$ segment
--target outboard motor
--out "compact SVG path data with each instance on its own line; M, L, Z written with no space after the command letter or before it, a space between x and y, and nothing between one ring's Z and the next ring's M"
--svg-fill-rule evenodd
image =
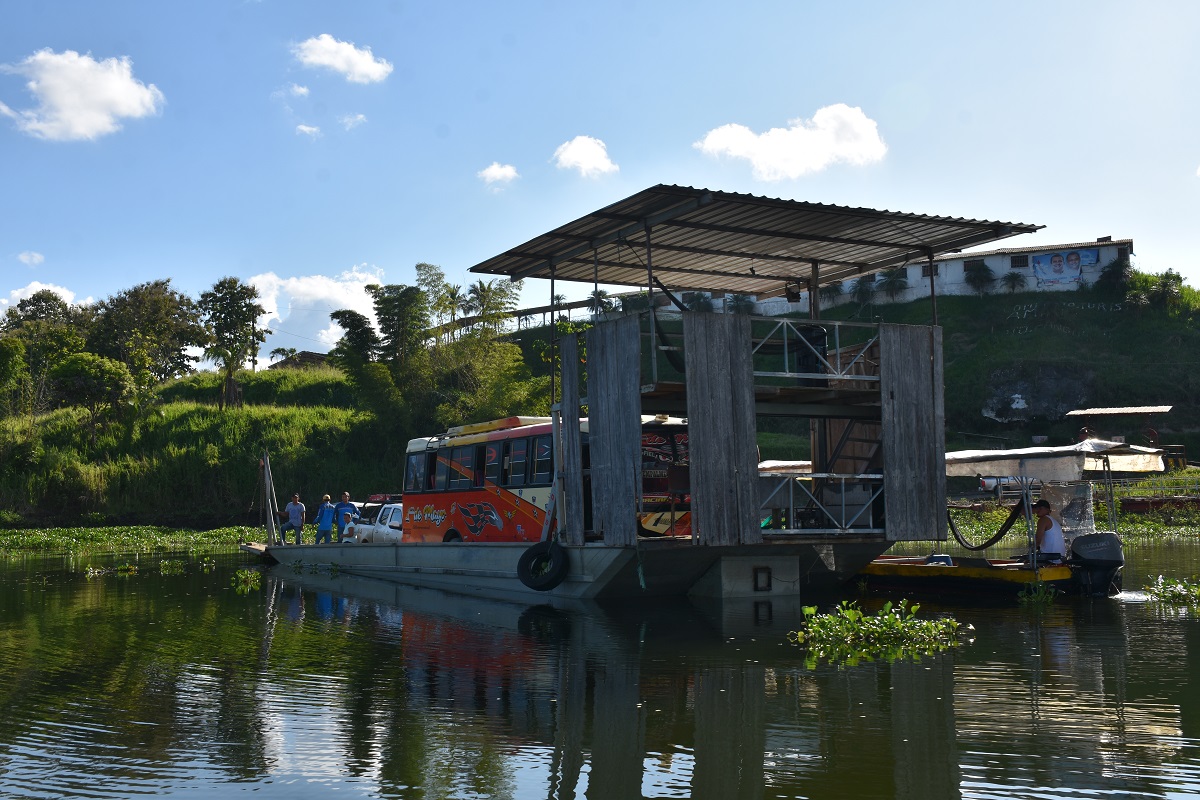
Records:
M1108 531L1099 531L1077 536L1071 540L1069 562L1082 593L1092 596L1112 596L1120 593L1122 586L1122 571L1124 563L1123 546L1116 533Z

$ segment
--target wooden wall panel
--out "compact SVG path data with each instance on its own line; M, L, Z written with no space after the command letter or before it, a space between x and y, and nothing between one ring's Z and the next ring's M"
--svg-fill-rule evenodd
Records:
M881 391L887 539L891 541L921 541L946 539L945 424L943 387L942 330L936 327L882 324L880 330Z
M561 363L562 391L559 432L560 436L558 451L561 460L556 464L555 471L562 474L562 503L557 512L559 524L559 538L564 544L579 545L584 544L584 515L582 461L582 445L580 427L580 377L577 334L572 334L563 338L558 345Z
M762 542L757 513L757 464L750 323L745 315L691 312L684 314L684 342L688 414L691 505L695 543L702 545L726 545Z
M593 529L602 532L605 544L613 546L631 546L636 543L637 527L636 514L641 502L641 421L640 328L637 315L630 315L600 323L587 331L588 369L589 445L593 506Z

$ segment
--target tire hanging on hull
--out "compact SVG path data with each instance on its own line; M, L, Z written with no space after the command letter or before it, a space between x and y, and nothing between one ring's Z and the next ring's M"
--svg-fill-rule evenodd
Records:
M549 591L562 583L568 572L569 565L567 552L564 547L554 540L537 542L523 552L518 562L517 569L518 577L525 586L536 591Z

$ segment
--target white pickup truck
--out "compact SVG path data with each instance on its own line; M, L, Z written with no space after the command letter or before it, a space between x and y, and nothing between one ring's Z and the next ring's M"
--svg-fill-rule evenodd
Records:
M343 537L343 542L372 543L399 542L402 535L403 507L402 503L396 502L373 507L369 504L364 504L359 521L350 523L346 528Z

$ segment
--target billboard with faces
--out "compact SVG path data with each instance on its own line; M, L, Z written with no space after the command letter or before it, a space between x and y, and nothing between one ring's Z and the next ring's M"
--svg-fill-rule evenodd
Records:
M1083 268L1095 266L1099 260L1099 248L1089 248L1057 251L1030 256L1030 263L1038 286L1075 283L1080 283Z

